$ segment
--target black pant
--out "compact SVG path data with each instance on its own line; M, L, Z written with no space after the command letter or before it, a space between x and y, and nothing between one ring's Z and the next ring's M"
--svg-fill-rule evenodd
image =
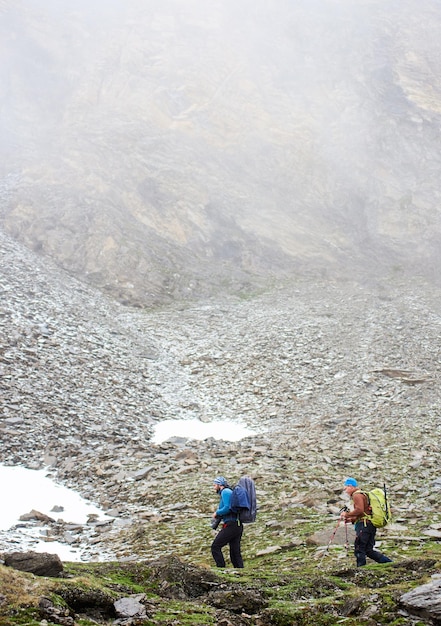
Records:
M225 568L225 560L221 549L229 543L230 560L234 568L244 568L241 553L241 542L243 531L243 525L237 521L232 521L224 524L214 540L211 547L211 551L217 567Z
M391 562L391 559L378 551L374 550L376 531L376 527L369 521L360 521L355 524L355 528L356 536L354 546L354 552L357 562L357 566L362 566L366 565L366 557L368 557L379 563Z

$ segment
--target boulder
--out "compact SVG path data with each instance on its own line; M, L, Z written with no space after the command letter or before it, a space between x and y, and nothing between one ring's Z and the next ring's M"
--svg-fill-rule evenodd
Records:
M434 625L441 625L441 578L436 578L428 583L420 586L401 596L400 603L410 614L422 617L431 620Z
M30 551L28 552L17 552L6 554L4 556L4 565L18 570L32 573L38 576L57 577L63 572L63 565L57 554L41 553Z
M355 538L355 532L352 524L342 524L336 528L333 526L323 530L317 531L312 535L307 538L307 543L320 546L326 546L330 543L336 545L344 546L347 542L351 546L353 545Z
M33 509L29 512L29 513L21 515L19 519L21 521L33 521L33 520L45 523L51 523L55 522L55 520L49 516L42 513Z
M134 618L132 617L142 618L146 616L146 609L142 601L145 600L145 594L136 594L138 595L127 597L121 598L114 603L115 611L118 618Z
M157 579L159 583L159 595L175 599L182 599L195 598L203 595L221 583L217 575L207 569L184 563L174 555L169 555L158 559L149 563L151 569L152 577Z

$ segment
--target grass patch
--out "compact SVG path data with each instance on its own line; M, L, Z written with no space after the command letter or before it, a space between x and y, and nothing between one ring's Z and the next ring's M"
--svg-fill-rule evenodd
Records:
M353 567L353 556L342 563L340 557L331 555L325 564L314 559L315 547L302 547L303 557L296 560L297 550L250 558L243 570L219 570L194 566L174 557L159 564L150 562L64 563L64 579L46 579L0 566L0 626L39 626L42 619L38 609L40 597L50 598L56 607L68 607L76 614L75 623L81 626L112 623L116 617L109 611L115 600L142 593L146 615L142 619L142 625L215 625L226 617L234 624L238 614L229 611L228 599L230 595L253 594L265 599L258 616L246 618L247 625L272 626L276 625L327 626L342 624L353 626L373 620L379 626L398 626L408 623L399 612L399 599L402 594L427 581L433 573L440 571L440 545L429 541L423 557L397 560L388 564L371 564L361 568ZM214 602L212 595L218 593L226 598L225 605L219 604L219 595Z
M212 625L216 624L216 620L215 611L210 607L198 605L191 603L181 603L171 602L166 606L154 613L151 619L143 623L153 626L159 624L165 625L172 624L176 624L192 626L199 625Z

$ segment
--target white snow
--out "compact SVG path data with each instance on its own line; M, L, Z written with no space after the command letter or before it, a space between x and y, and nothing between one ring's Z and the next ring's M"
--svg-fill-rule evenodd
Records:
M2 492L2 506L0 510L0 545L6 551L14 551L28 549L38 552L57 553L61 560L72 561L81 560L82 550L77 547L55 541L46 541L42 538L46 533L47 527L43 525L33 525L19 520L20 516L28 513L33 509L48 516L57 521L62 520L67 523L78 524L86 524L89 514L97 515L98 519L106 519L105 514L93 504L85 500L76 492L53 481L48 474L47 470L32 470L19 466L8 466L0 465L0 481ZM63 510L54 511L54 506ZM18 523L19 527L13 529Z
M191 420L172 420L164 420L156 425L152 442L156 444L161 443L172 437L181 437L193 439L202 440L212 437L216 439L222 439L228 441L238 441L246 437L256 434L256 432L237 422L226 420L222 421L202 422L197 419Z

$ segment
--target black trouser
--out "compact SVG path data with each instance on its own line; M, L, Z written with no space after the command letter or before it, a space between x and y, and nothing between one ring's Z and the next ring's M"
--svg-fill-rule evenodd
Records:
M357 566L362 566L366 565L366 557L368 557L379 563L391 562L391 559L378 551L374 550L376 531L376 527L369 521L360 521L355 524L355 528L356 536L354 546L354 552L357 562Z
M225 568L225 560L221 549L229 543L230 560L234 568L244 568L241 553L241 540L243 532L243 525L237 521L231 521L223 524L221 529L214 540L211 547L211 551L217 567Z

